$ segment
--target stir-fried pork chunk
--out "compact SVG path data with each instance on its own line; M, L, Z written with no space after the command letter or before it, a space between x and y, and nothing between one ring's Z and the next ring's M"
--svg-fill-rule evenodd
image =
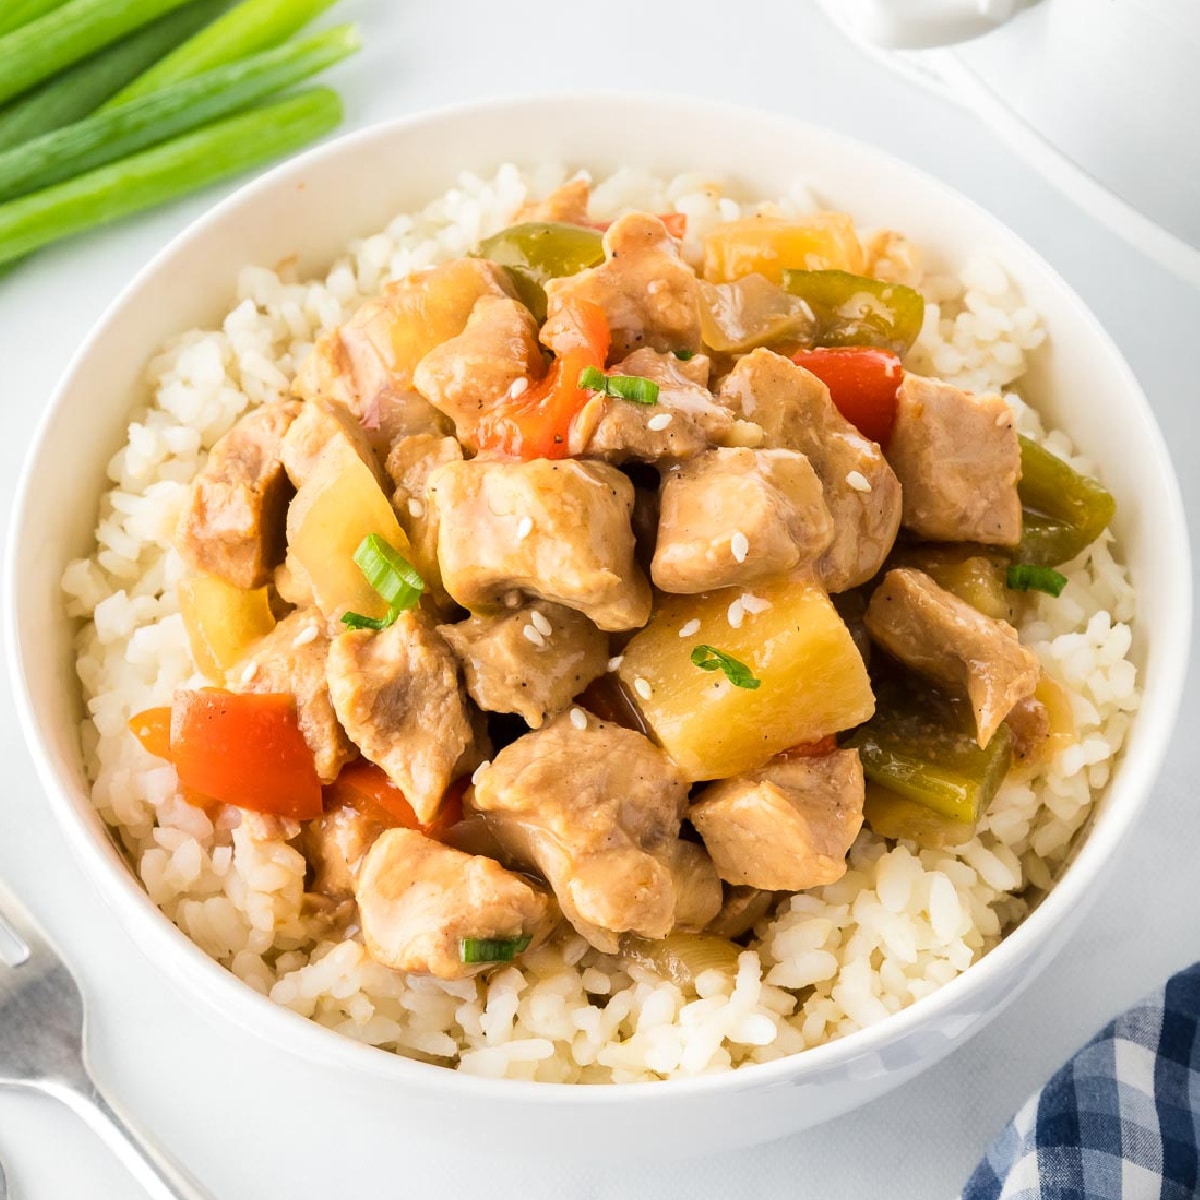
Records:
M395 486L391 500L413 549L413 562L437 601L446 599L437 566L438 512L428 493L429 477L433 470L447 462L462 461L462 450L456 439L429 434L417 434L398 439L392 447L386 461L386 470Z
M731 883L765 890L796 891L835 882L846 870L845 856L861 829L863 817L864 779L857 750L841 750L819 757L780 758L757 771L709 785L701 791L687 814L701 835L721 877Z
M662 486L659 531L651 571L655 585L667 592L692 593L745 584L815 562L834 539L833 520L824 501L822 485L805 455L786 449L761 450L722 448L708 451L667 473Z
M189 503L178 528L177 547L184 560L196 570L211 574L245 590L262 586L269 580L272 569L283 559L286 510L291 489L282 462L282 441L301 408L294 401L269 403L241 418L213 447L206 463L193 481Z
M653 938L665 937L675 923L678 897L673 871L681 814L686 803L687 785L668 756L640 734L584 716L582 729L572 710L513 742L476 775L473 806L485 815L505 850L546 876L568 921L594 946L607 953L617 952L620 933L630 932Z
M571 460L514 462L475 460L442 466L431 475L429 489L440 519L438 558L444 587L456 601L472 611L498 608L514 590L583 611L602 630L638 629L648 619L651 605L650 586L633 560L634 540L630 522L635 490L626 476L607 464Z
M605 672L608 656L608 639L587 617L571 609L544 601L537 601L513 611L495 615L477 615L455 624L438 627L462 664L468 693L484 711L517 713L532 728L539 728L546 718L562 711L591 681Z
M979 746L986 746L1002 721L1018 702L1032 695L1038 685L1039 665L1036 656L1019 643L1015 629L1006 622L986 616L941 587L921 571L905 568L891 569L872 596L864 621L874 640L892 656L933 681L966 694L974 710Z
M903 525L921 537L938 541L969 541L994 545L1016 545L1022 537L1022 509L1016 486L1021 474L1020 450L1012 412L998 395L978 397L937 380L907 374L899 391L895 428L886 454L903 487Z
M381 295L367 300L344 325L320 337L298 372L293 389L302 398L323 397L344 405L362 422L377 452L383 456L394 439L405 434L446 431L447 421L413 387L413 372L422 356L440 342L461 332L476 301L483 296L508 297L514 293L502 268L484 259L462 257L388 284Z
M543 375L544 366L538 342L538 325L526 307L513 299L485 296L478 301L462 333L431 350L420 362L414 376L415 386L434 406L453 421L458 439L465 445L475 447L477 424L508 396L518 394Z
M305 822L301 834L300 847L313 873L312 890L335 900L353 896L355 882L364 856L380 835L393 824L383 813L369 813L342 803L325 812L318 818Z
M701 348L701 325L698 282L692 269L682 260L677 243L657 217L644 213L630 213L615 220L604 236L606 263L561 279L551 279L546 285L549 315L541 336L544 344L556 350L563 308L583 300L597 305L605 312L612 339L610 359L617 362L636 349L646 347L665 352L676 350L698 352Z
M315 399L304 403L283 440L282 459L291 482L298 488L311 476L319 459L325 454L338 455L340 460L352 454L361 459L379 477L379 465L374 452L357 418L344 406L327 400Z
M464 979L487 969L490 963L463 963L462 942L468 939L541 939L549 928L547 898L528 881L506 870L490 858L465 854L408 829L392 829L381 835L368 852L358 877L356 893L364 941L374 960L394 969L449 979Z
M525 204L517 212L514 219L515 223L528 222L561 222L579 225L587 220L590 195L590 185L586 179L578 178L569 181L553 191L542 200Z
M824 498L834 520L834 539L817 563L817 578L830 593L843 591L865 582L877 573L894 543L901 516L901 487L878 446L860 434L835 408L827 387L815 376L779 354L759 348L742 358L721 385L721 399L738 415L763 427L766 445L794 449L806 455L824 486Z
M731 939L736 939L751 931L757 923L769 913L778 899L778 893L746 886L725 885L723 902L720 910L706 928L706 932Z
M665 458L682 460L696 456L712 444L726 444L747 434L726 407L717 402L708 388L709 361L706 355L696 355L685 363L674 355L641 348L611 368L613 374L637 376L651 380L660 387L656 405L643 405L599 394L590 401L577 423L587 435L581 441L583 455L618 463L633 459L652 462Z
M260 640L246 659L228 674L235 691L262 694L292 694L296 700L300 729L313 754L317 773L323 782L333 782L344 764L355 756L355 751L340 724L331 701L326 679L326 663L331 646L324 617L316 608L295 611L276 625L272 632Z
M722 885L713 862L703 847L693 842L679 840L673 844L670 863L676 894L675 923L672 931L697 933L705 929L718 913L723 901Z
M326 667L330 694L335 710L352 741L402 790L421 823L428 824L436 815L449 784L478 762L476 739L466 701L459 687L457 662L443 639L418 612L408 612L383 631L355 630L341 633L333 640Z

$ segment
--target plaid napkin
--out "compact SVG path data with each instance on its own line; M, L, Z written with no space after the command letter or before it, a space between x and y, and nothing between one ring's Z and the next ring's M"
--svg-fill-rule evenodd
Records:
M1200 1195L1200 962L1172 977L1164 988L1121 1015L1090 1041L1023 1105L971 1175L960 1200L1193 1200Z

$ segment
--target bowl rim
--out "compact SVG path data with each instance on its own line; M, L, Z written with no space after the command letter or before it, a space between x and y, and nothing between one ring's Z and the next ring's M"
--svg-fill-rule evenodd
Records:
M356 1069L393 1082L471 1093L478 1099L518 1099L576 1105L655 1104L697 1095L782 1084L801 1087L824 1069L873 1055L971 997L1050 940L1057 925L1095 898L1097 877L1110 866L1129 827L1145 806L1170 744L1187 674L1191 629L1192 585L1186 517L1179 483L1151 407L1126 360L1095 315L1065 279L1016 232L974 200L928 172L871 143L785 114L674 93L583 90L560 93L528 93L423 109L334 137L253 177L169 239L116 294L67 363L42 414L21 471L9 525L4 567L4 635L17 711L40 780L61 828L111 912L144 926L149 938L133 940L144 953L161 946L173 961L154 965L175 984L182 984L194 970L204 976L203 1008L216 1009L215 994L249 1031L308 1060ZM711 1075L595 1086L487 1078L392 1053L357 1041L272 1002L205 953L155 905L110 839L100 816L93 808L90 823L73 807L74 782L58 772L35 710L21 635L25 607L16 578L36 467L46 453L52 425L79 373L129 301L181 248L205 237L211 227L242 206L311 169L414 128L547 104L571 108L675 108L693 118L712 115L802 132L811 142L836 144L914 177L922 188L955 206L968 209L1025 252L1029 268L1053 287L1093 342L1104 347L1132 404L1140 408L1146 435L1145 447L1169 494L1164 534L1171 544L1168 612L1153 636L1171 640L1179 652L1164 661L1154 694L1144 693L1134 721L1143 739L1133 760L1125 749L1107 787L1110 800L1103 819L1088 830L1057 883L1030 915L985 955L947 983L877 1023L801 1052ZM1012 976L1009 1000L1031 980L1036 970ZM990 1013L967 1018L968 1034L978 1031ZM945 1049L955 1049L961 1039L950 1034Z

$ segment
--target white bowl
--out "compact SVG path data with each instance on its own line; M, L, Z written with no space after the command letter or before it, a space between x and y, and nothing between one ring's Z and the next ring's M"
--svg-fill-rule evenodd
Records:
M509 101L402 119L324 145L246 186L175 240L121 294L71 363L42 423L22 484L8 566L7 632L19 708L48 796L72 844L117 918L173 980L281 1049L361 1078L365 1095L386 1096L400 1128L469 1130L474 1147L512 1148L534 1119L542 1146L581 1156L618 1144L624 1156L710 1152L767 1140L838 1115L879 1096L952 1051L1014 997L1061 947L1098 891L1101 876L1149 792L1170 736L1185 673L1191 604L1188 542L1177 483L1149 407L1117 349L1076 295L1030 248L978 207L939 183L874 149L783 117L664 97L584 96ZM121 443L144 364L166 336L219 318L229 308L238 267L299 254L302 271L323 266L351 239L444 191L464 167L483 172L509 159L525 165L558 160L603 173L626 163L662 173L703 169L761 196L778 195L803 178L823 202L847 209L864 223L903 229L950 265L985 247L1001 255L1028 301L1044 315L1051 336L1027 375L1027 393L1051 423L1063 426L1098 464L1119 505L1114 525L1140 597L1135 652L1145 695L1126 748L1079 853L1044 903L989 955L939 991L875 1026L785 1060L693 1080L588 1088L477 1079L366 1048L271 1004L204 955L153 906L113 847L89 800L80 749L81 702L59 582L67 561L89 552L106 462Z

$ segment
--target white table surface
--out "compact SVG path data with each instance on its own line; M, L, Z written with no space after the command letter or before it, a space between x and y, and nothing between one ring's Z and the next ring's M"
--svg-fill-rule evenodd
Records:
M1057 962L981 1036L903 1090L815 1131L752 1150L677 1164L630 1165L615 1145L606 1166L548 1163L532 1128L524 1158L501 1163L472 1156L468 1129L446 1148L407 1136L384 1111L366 1109L347 1082L279 1058L238 1029L181 1002L101 905L44 805L6 688L0 698L1 755L9 773L0 794L0 873L41 918L87 983L96 1074L224 1200L345 1196L450 1197L479 1191L502 1198L703 1197L935 1198L951 1196L1010 1112L1095 1028L1174 969L1200 957L1200 906L1195 881L1200 832L1199 672L1192 670L1178 737L1152 801L1097 905ZM346 0L338 10L363 22L368 49L338 74L351 128L431 106L494 95L588 87L682 91L798 114L882 146L922 166L978 200L1033 244L1085 298L1119 343L1154 404L1175 457L1193 522L1200 518L1196 351L1200 297L1083 215L982 129L974 119L862 58L804 1L612 0L602 6L509 0ZM0 284L0 507L6 527L18 471L40 413L65 361L111 297L157 249L224 193L215 191L39 255ZM0 1093L0 1154L17 1198L135 1200L142 1194L86 1129L48 1100ZM382 1143L392 1148L390 1172L374 1176L362 1148Z

